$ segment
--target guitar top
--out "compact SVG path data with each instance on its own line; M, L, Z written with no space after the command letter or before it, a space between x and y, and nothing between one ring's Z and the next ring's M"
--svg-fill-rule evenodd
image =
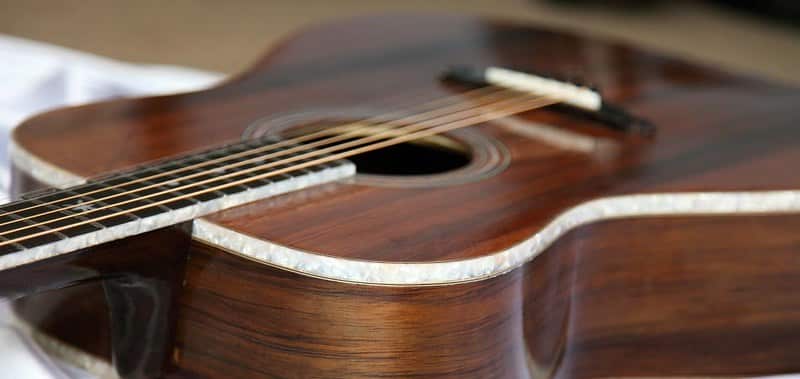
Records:
M400 14L360 18L306 29L290 38L247 71L214 88L192 93L137 99L123 99L53 111L31 118L16 129L11 150L17 193L43 187L65 187L93 177L224 144L260 138L285 138L294 130L327 124L350 124L449 98L470 99L471 87L440 78L451 66L506 67L517 71L579 78L618 106L656 126L654 136L625 132L578 113L550 107L479 120L474 125L339 161L341 175L296 187L295 191L212 212L189 223L188 262L178 297L167 365L116 369L121 376L290 377L452 376L457 377L766 375L800 371L800 298L794 295L800 280L800 130L800 90L604 41L472 17ZM73 320L58 312L42 317L42 310L77 296L98 300L81 308L95 313L112 287L60 290L64 295L32 295L19 302L18 315L61 342L77 346L99 361L119 361L121 349L109 335L75 337L56 326L55 317ZM91 322L114 323L97 314Z

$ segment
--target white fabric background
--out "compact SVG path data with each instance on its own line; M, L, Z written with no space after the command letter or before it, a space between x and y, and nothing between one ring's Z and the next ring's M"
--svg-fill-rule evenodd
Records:
M66 105L75 105L112 98L181 92L204 88L217 83L222 75L185 68L169 66L128 64L46 44L0 35L0 201L6 201L9 182L9 170L7 148L9 134L13 127L26 118L36 113ZM12 379L91 378L87 373L47 358L23 333L8 324L9 317L7 306L0 298L0 379Z

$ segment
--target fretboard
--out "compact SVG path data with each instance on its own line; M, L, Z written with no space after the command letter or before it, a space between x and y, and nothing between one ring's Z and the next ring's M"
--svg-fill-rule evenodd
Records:
M312 163L312 158L298 159L286 162L287 158L308 154L312 150L298 145L277 144L270 139L255 139L165 160L88 181L83 184L68 188L28 194L22 200L0 206L0 269L5 269L180 223L217 211L284 193L348 177L355 173L355 165L343 159L293 168L304 163ZM313 160L325 156L314 154Z

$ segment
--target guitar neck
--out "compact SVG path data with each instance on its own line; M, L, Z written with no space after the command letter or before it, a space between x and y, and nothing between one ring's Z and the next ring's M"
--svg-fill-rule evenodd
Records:
M7 269L111 241L173 225L217 211L284 193L348 177L355 173L354 164L340 159L317 164L310 159L289 159L285 158L311 153L312 149L294 144L277 143L273 140L261 138L242 142L173 158L95 179L83 184L63 189L32 193L20 200L0 207L0 269Z

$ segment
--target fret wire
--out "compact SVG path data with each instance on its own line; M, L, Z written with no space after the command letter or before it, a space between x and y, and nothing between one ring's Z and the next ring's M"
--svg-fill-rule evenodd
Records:
M78 214L73 214L75 215L70 215L74 218L76 218L82 221L91 221L91 218L84 216L86 215ZM61 208L56 208L59 211L55 213L67 212L68 210L69 209ZM93 223L93 222L88 225L92 225L97 227L100 228L105 227L101 224ZM49 208L54 208L56 207L53 205L47 204L43 204L44 207Z
M159 204L158 198L166 196L161 205L175 211L167 204L172 203L172 199L168 198L173 194L177 194L179 196L183 196L187 194L182 191L170 188L159 184L153 185L153 183L146 180L140 182L146 184L156 191L149 196L146 192L138 198L150 200ZM178 206L178 209L200 203L199 201L192 199L190 195L189 197L176 201L189 202L189 204L184 206Z
M342 129L348 126L357 126L359 122L353 122L355 123L346 124L312 133L303 135L286 140L284 140L261 147L255 150L261 151L266 148L277 146L284 144L289 144L310 139L313 137L323 136L329 134L335 134L338 129ZM497 90L493 87L487 87L469 91L462 94L433 101L426 104L429 106L443 102L448 102L454 99L458 100L465 96L475 95L481 92L486 92L487 89L493 92L500 93L511 91L506 89ZM388 117L388 115L380 116L359 121L362 123L372 120L376 120L380 121ZM271 142L271 137L266 136L259 139ZM252 140L241 142L237 142L241 144L249 144L253 142ZM183 159L190 159L197 154L190 154ZM230 157L221 157L212 161L224 160ZM103 176L94 181L95 182L102 182ZM232 142L229 146L238 144ZM171 159L165 163L174 161ZM112 178L117 174L111 174ZM0 222L0 226L5 225ZM206 152L214 150L206 150Z
M57 210L61 210L70 211L76 207L80 207L87 204L89 202L83 202L81 199L85 197L91 200L93 200L92 198L75 192L68 189L63 192L71 195L78 196L79 201L76 203L75 207L69 208L63 209L65 208L56 208ZM101 201L95 201L94 202L109 209L116 211L123 211L117 207L113 204ZM78 214L75 216L80 216L83 214ZM51 205L45 205L48 206L53 206ZM132 217L136 216L130 215Z
M106 226L99 222L95 222L88 217L78 214L64 220L54 222L50 222L51 226L57 227L70 225L76 219L80 221L90 221L86 224L65 229L60 232L69 237L72 237L104 229ZM60 210L54 214L61 214L68 215L64 209L58 209ZM44 207L52 209L55 205L43 204ZM35 217L31 219L37 218Z
M452 123L441 125L392 138L350 150L333 154L328 157L319 158L289 167L284 171L289 171L301 169L317 163L321 163L354 155L415 139L474 124L509 115L534 109L553 104L558 102L558 100L544 97L539 97L534 104L519 105L511 110L506 109L502 112L495 110L487 119L487 115L473 117L472 119L463 119ZM255 176L255 178L243 179L239 182L244 183L264 177L275 175L282 170L273 170L264 174ZM46 232L42 232L18 239L11 239L8 243L34 238L40 235L46 234ZM105 216L94 218L95 222L112 216ZM169 200L171 201L192 195L182 195ZM206 192L210 190L198 191L201 192ZM5 243L0 242L0 247ZM220 189L226 186L214 188ZM52 231L57 231L60 229L55 229Z
M0 236L8 240L2 243L4 244L13 243L17 243L28 248L33 246L27 246L26 243L30 238L25 238L23 231L32 228L40 231L39 233L35 233L31 238L45 237L51 237L49 241L45 240L45 244L51 242L70 238L55 228L46 227L45 224L33 221L29 218L24 218L18 214L4 214L3 216L14 218L19 218L19 221L29 224L23 229L21 228L7 232L3 232ZM23 234L19 237L12 237L16 234ZM31 202L36 202L32 198Z
M109 187L107 188L95 193L102 193L105 191L111 192L115 194L115 197L120 198L118 197L126 198L134 203L137 202L154 203L146 199L141 199L134 196L122 190L118 187ZM161 206L157 207L162 211L169 211L169 208ZM83 194L81 195L89 198L93 198L93 196ZM137 214L132 215L141 218L143 217ZM102 202L100 199L98 202ZM148 215L144 215L145 217Z
M183 181L182 177L174 174L170 174L166 176L164 176L170 179L165 185L169 186L172 182L176 183L176 185L180 185L181 181ZM214 192L207 194L213 197L214 198L224 197L226 194L222 192L218 191L212 191ZM202 185L195 185L198 187L202 189L210 188L208 186L204 185L200 184Z
M76 202L67 207L58 208L56 213L61 213L63 216L48 221L43 224L50 224L56 222L67 221L81 217L89 221L89 223L94 223L94 220L83 213L78 213L72 209L79 209L80 212L85 212L80 209L87 209L98 212L102 212L108 215L113 215L117 221L116 225L122 224L128 222L137 220L137 218L122 211L122 209L106 204L104 208L95 208L90 205L84 205L86 204L82 199L82 197L78 197ZM45 215L41 214L33 217L33 218L42 217ZM98 222L103 228L108 226ZM41 204L45 207L51 206L48 204ZM71 191L65 190L66 194Z
M41 230L48 230L48 227L44 227L42 223L35 221L30 217L26 217L18 213L10 213L2 215L2 216L10 218L16 222L21 222L27 225L27 229L33 228ZM58 232L57 236L64 238L68 238L64 235ZM27 200L30 202L36 203L36 200L30 199L32 200ZM0 237L4 237L1 234Z

